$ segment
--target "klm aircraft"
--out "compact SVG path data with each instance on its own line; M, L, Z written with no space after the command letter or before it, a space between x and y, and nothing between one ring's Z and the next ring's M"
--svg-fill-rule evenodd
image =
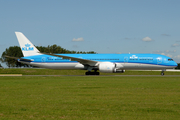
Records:
M178 65L171 58L163 55L155 54L55 54L41 53L24 35L20 32L15 32L22 51L24 57L19 58L11 57L9 57L15 59L19 62L26 64L43 68L54 69L76 69L87 70L86 75L97 75L101 74L98 72L111 73L122 73L126 71L124 70L162 70L161 75L164 75L164 70L174 68Z

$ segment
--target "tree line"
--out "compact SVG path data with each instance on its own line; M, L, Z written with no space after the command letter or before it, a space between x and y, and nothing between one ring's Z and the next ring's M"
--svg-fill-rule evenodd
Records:
M19 58L24 56L23 55L20 47L18 46L9 46L11 47L7 48L6 49L2 54L0 60L1 62L6 63L7 66L10 67L29 67L31 66L18 62L17 60L5 57L6 56L10 56ZM65 49L60 46L58 46L55 44L53 45L48 45L47 47L41 46L36 46L36 47L40 52L45 53L58 53L73 54L96 54L96 52L92 51L87 52L81 51L72 51Z
M6 49L2 54L0 60L3 63L7 63L5 64L9 67L30 67L29 65L21 63L14 59L4 57L6 56L19 57L17 58L23 57L23 55L20 47L18 46L9 46L11 47L7 48ZM40 52L45 53L59 53L74 54L96 54L96 52L92 51L87 52L79 51L72 51L65 49L60 46L58 46L55 44L53 45L48 45L47 47L41 46L36 46L36 47ZM174 69L180 69L180 63L178 63L178 66ZM0 66L1 68L1 63Z

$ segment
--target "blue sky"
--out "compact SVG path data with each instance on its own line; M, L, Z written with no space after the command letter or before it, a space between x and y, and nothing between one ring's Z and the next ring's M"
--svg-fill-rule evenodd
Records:
M21 32L35 45L46 46L56 44L66 49L78 51L94 51L98 53L152 53L163 54L172 57L176 62L180 63L180 6L180 0L50 0L33 0L29 1L21 0L0 0L0 55L7 48L11 46L19 46L17 39L14 32L17 31Z

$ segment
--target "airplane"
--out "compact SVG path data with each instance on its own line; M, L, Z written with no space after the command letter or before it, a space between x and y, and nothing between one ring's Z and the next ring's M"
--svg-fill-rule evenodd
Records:
M171 69L176 67L177 63L171 59L171 58L164 55L154 54L60 54L42 53L25 37L23 33L19 32L15 32L16 35L22 51L24 57L18 58L9 56L5 56L7 57L15 59L22 63L42 68L55 69L74 69L87 70L84 75L98 75L101 73L99 72L106 73L124 73L126 69L127 70L162 70L161 74L163 77L165 69Z

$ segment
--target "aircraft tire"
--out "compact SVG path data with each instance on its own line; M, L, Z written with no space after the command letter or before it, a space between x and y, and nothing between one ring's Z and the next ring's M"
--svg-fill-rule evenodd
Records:
M164 76L164 73L162 71L161 75Z
M86 72L85 75L90 75L90 72Z
M100 75L100 73L99 72L95 72L95 75Z
M101 73L97 72L86 72L85 75L99 75Z

